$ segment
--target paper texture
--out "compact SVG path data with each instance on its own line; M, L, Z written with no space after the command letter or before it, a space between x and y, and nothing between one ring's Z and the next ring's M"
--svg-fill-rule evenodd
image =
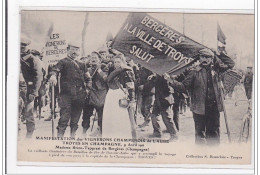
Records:
M21 54L20 58L21 66L19 85L19 114L18 118L19 128L17 148L18 154L17 163L33 162L123 163L146 164L162 164L173 165L177 164L210 165L249 165L253 164L252 145L254 132L252 107L254 103L253 94L254 46L254 15L235 14L144 13L118 12L57 11L21 10ZM206 76L205 85L209 89L203 90L203 81L195 78L203 67L198 69L202 49L212 50L203 55L213 53L211 71ZM203 108L206 112L198 117L194 111L204 111L195 105L201 103L202 96L207 99ZM215 69L216 59L231 59L230 62L221 63L219 68ZM118 106L124 98L130 103L127 108ZM213 103L206 102L212 98L211 93L215 93ZM221 103L224 107L224 111L218 108ZM188 76L193 81L185 81ZM177 81L182 84L171 84ZM191 76L192 71L197 72ZM224 100L220 103L217 99ZM218 81L214 83L216 76ZM196 93L202 94L196 97ZM54 80L56 85L52 86Z

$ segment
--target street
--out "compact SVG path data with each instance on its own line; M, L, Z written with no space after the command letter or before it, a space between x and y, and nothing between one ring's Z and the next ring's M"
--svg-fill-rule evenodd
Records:
M225 100L225 104L228 120L232 142L238 142L240 133L240 129L242 122L242 117L247 113L248 103L245 97L241 96L236 107L235 104L235 100L232 98L228 98ZM192 115L188 107L184 114L180 114L179 118L180 122L180 130L178 134L179 137L178 142L181 142L187 140L194 140L195 131L194 128L194 123ZM49 105L43 107L42 112L42 116L45 117L40 119L35 117L36 127L33 137L34 138L37 136L48 136L48 137L52 136L52 121L43 121L51 115ZM221 112L220 118L220 129L221 143L228 143L228 139L224 117L223 112ZM153 132L153 128L151 122L150 122L148 127L143 130L137 126L137 138L147 138L151 136ZM87 132L87 137L97 137L97 121L94 121L93 129L91 130L93 122L93 115L91 118L91 126ZM165 126L161 118L160 124L162 131L162 139L169 139L170 135L167 132ZM21 129L18 135L19 135L18 139L21 140L25 138L26 130L26 125L21 123ZM81 137L82 131L82 125L81 127L82 117L78 124L79 126L76 137ZM57 132L56 127L58 123L59 118L59 114L57 111L57 117L54 121L55 127L55 136L57 136ZM139 114L137 117L137 125L143 124L143 117ZM70 127L68 126L65 133L65 137L70 137Z

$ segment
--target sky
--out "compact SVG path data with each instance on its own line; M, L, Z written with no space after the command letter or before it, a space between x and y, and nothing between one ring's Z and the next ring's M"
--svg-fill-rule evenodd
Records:
M87 12L65 11L22 11L21 16L21 36L28 38L32 41L31 47L39 49L43 47L46 42L49 38L48 33L59 33L67 42L78 43L81 45L84 41L84 51L85 55L99 49L105 42L107 33L111 32L114 37L120 29L127 17L129 13L123 12L89 12L87 20L88 24L85 31L85 37L82 39L82 34L86 13ZM188 37L210 48L216 48L217 44L217 24L218 22L227 39L226 42L226 50L231 57L236 58L237 67L244 69L248 66L253 66L254 60L254 15L224 14L193 14L171 13L148 13L153 17L164 23L175 30L185 34Z

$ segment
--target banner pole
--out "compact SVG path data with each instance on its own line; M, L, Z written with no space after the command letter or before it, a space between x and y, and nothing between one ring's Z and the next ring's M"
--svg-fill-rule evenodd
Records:
M87 12L85 15L84 26L83 24L82 35L82 44L81 42L82 50L82 55L80 56L85 57L86 55L85 47L86 41L84 40L86 40L85 36L86 38L86 31L88 24L88 17L89 13Z
M92 124L91 131L92 132L95 121L97 114L96 110L93 116L93 120Z
M132 138L135 139L137 138L136 125L134 118L134 109L132 107L128 107L128 110L129 118L131 126Z
M52 108L51 112L52 110L52 116L51 114L52 118L52 137L54 137L54 117L55 113L54 106L55 101L54 100L54 85L50 85L52 86L51 89L52 91L51 96L52 100L51 98L52 102Z
M221 98L223 107L224 118L225 120L226 127L228 138L230 144L231 142L231 137L228 123L226 111L225 107L223 94L222 87L223 86L218 86L221 88L220 91Z

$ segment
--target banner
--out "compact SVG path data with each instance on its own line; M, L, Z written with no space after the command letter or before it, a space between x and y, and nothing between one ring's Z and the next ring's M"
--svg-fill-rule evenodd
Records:
M111 47L121 52L143 66L160 75L165 73L174 74L179 74L182 72L190 65L194 62L199 50L200 50L206 47L194 41L147 14L145 13L130 13L128 17L115 38Z
M226 94L231 93L229 92L233 92L235 86L239 83L242 78L242 76L235 70L230 70L226 71L223 75L223 82L225 93Z
M66 40L61 33L53 33L49 36L49 40L46 42L44 51L44 55L43 60L45 64L49 65L53 65L57 63L60 60L66 57L67 55L67 46L68 44Z

